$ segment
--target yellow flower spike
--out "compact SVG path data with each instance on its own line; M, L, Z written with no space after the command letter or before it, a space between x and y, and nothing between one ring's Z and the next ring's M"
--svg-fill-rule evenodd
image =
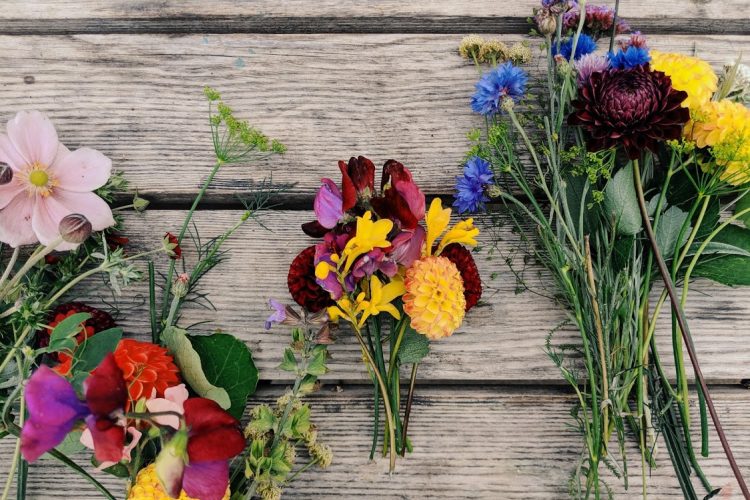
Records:
M357 217L357 224L355 236L349 240L342 254L346 259L346 263L344 267L344 274L348 272L356 259L361 255L371 251L375 248L386 248L391 246L391 242L386 238L393 228L393 222L388 219L381 219L376 221L372 221L372 213L368 211L361 217Z
M432 247L439 236L445 231L449 224L452 209L448 208L443 209L441 199L435 198L431 203L425 218L427 228L426 241L426 256L432 255Z
M452 227L445 235L442 239L435 255L439 255L446 246L452 243L459 243L471 246L477 246L476 236L479 234L479 229L474 226L472 217L470 218L459 222Z
M357 314L362 313L358 324L361 329L368 317L377 315L382 312L386 312L390 314L396 319L400 319L400 314L398 310L391 302L405 293L405 288L404 283L400 280L392 281L384 285L374 274L370 279L370 301L358 298L359 304L356 311Z

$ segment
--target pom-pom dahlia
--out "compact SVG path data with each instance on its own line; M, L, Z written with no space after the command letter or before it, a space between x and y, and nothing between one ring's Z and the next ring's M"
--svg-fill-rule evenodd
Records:
M403 297L403 303L404 311L411 317L411 326L418 332L434 340L449 336L459 327L464 317L466 306L466 301L464 297L464 287L460 272L451 260L442 256L430 256L417 261L406 271L405 280L406 293Z
M650 65L653 70L662 72L669 76L674 89L686 92L688 96L682 105L688 108L693 109L710 100L717 88L718 76L707 62L699 58L676 53L666 53L651 49L650 54L651 58Z
M179 371L166 349L158 345L147 342L143 342L131 339L122 339L114 353L115 361L120 369L127 384L130 399L133 403L143 397L150 398L155 391L157 397L163 397L166 389L176 385L180 382L178 375Z
M677 139L681 136L683 126L689 119L689 111L680 105L687 97L686 92L673 89L669 78L664 73L650 70L646 67L639 66L626 70L611 70L593 74L579 89L578 98L572 103L574 111L569 117L569 124L581 126L589 133L587 143L590 150L597 151L611 148L621 145L630 159L638 159L644 148L656 153L658 141Z
M309 311L314 313L322 310L334 304L329 293L322 288L316 281L315 276L315 246L310 246L297 255L290 266L288 277L288 287L291 295L295 302Z

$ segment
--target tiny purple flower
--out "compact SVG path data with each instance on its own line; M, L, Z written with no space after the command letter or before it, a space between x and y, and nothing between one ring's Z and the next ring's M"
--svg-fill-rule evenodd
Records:
M274 323L281 323L285 320L287 316L286 311L286 306L273 299L269 299L268 302L269 306L273 312L265 321L265 329L269 331Z

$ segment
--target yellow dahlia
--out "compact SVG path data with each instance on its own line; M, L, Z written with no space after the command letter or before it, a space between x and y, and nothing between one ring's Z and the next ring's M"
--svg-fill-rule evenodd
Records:
M649 52L651 57L650 68L662 72L671 78L673 89L684 91L688 94L688 98L682 103L683 107L693 109L710 100L717 88L718 76L707 62L698 58L677 53L666 53L655 50Z
M465 313L465 302L463 281L457 267L448 258L440 256L429 256L414 262L412 266L406 271L405 280L406 293L403 297L403 309L411 317L411 325L416 331L434 340L451 335L460 325Z
M130 490L128 494L127 500L170 500L171 498L164 490L161 485L156 473L154 464L152 464L138 472L135 485ZM187 496L183 490L177 500L200 500ZM230 491L228 487L222 500L230 500Z
M739 103L726 99L719 101L712 101L705 103L694 113L693 120L686 125L685 130L686 138L695 142L699 148L711 148L711 154L716 159L716 164L724 168L721 178L729 183L737 185L746 183L750 181L750 109Z

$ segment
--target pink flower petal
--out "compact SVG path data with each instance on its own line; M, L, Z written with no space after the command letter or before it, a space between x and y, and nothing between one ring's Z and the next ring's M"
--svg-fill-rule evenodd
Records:
M9 165L15 171L21 170L27 163L23 156L19 153L8 136L3 133L0 137L0 161Z
M66 155L59 153L51 167L51 171L60 188L75 192L88 192L96 189L104 185L110 177L112 164L111 160L98 151L88 148L81 148Z
M50 196L45 198L39 197L34 207L32 219L32 228L39 242L45 245L49 245L60 236L59 225L62 218L71 213L68 209L61 204L53 197ZM55 249L59 251L69 250L77 247L77 245L66 242L61 242Z
M9 183L4 185L0 185L0 209L4 208L20 193L24 191L24 186L15 178Z
M25 164L30 164L38 162L44 165L51 165L58 151L58 137L55 129L48 117L37 111L21 111L7 123L7 134L20 156L25 160Z
M24 245L37 243L39 241L32 227L32 221L35 202L35 198L27 196L25 193L20 193L13 198L0 212L0 241L8 244L13 247Z
M100 231L115 224L111 210L109 206L105 201L95 194L90 192L79 193L60 188L55 188L51 196L68 210L67 215L71 213L83 214L91 223L94 231Z

